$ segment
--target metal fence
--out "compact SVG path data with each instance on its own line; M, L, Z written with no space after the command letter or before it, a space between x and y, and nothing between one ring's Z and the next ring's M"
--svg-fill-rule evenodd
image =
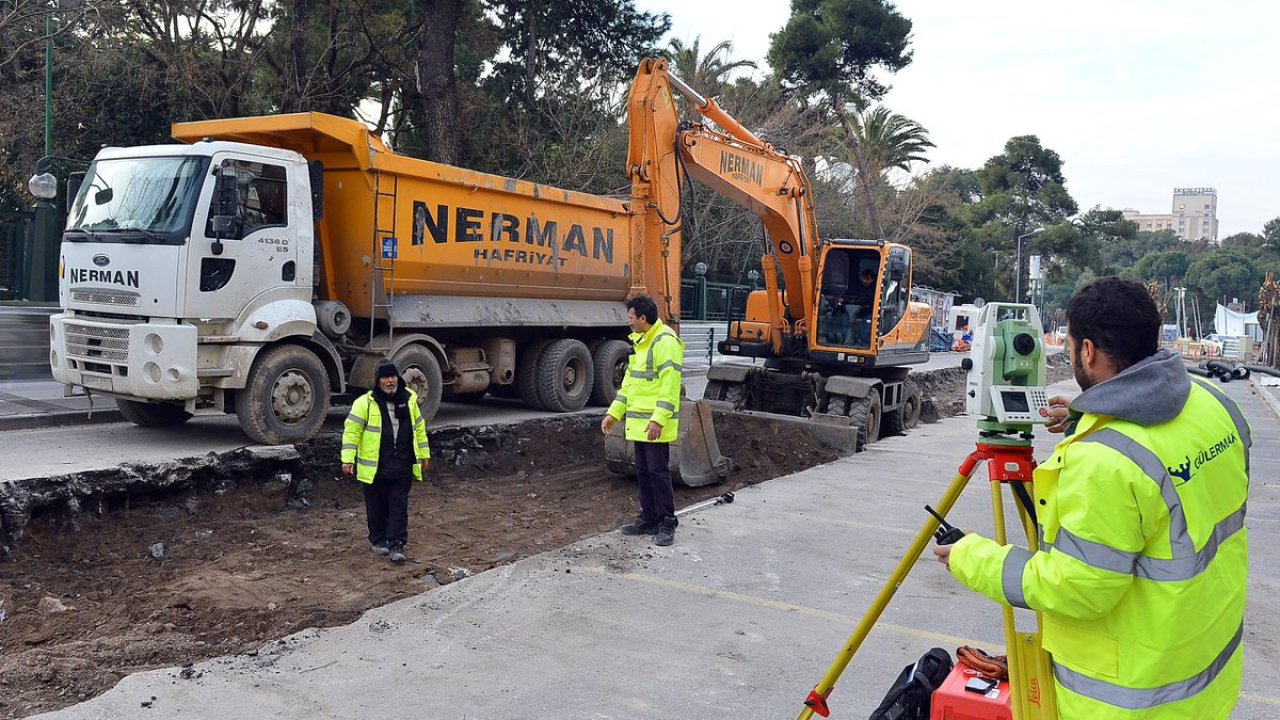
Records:
M732 312L734 318L740 318L744 315L746 299L751 287L730 283L723 283L707 281L701 277L681 280L681 319L697 321L726 321Z
M26 276L25 261L30 239L33 213L29 211L0 211L0 300L9 300L22 299L26 294L24 285Z

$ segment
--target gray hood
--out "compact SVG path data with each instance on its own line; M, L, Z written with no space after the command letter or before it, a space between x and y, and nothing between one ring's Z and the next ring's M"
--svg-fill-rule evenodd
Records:
M1167 349L1162 349L1115 376L1085 391L1071 403L1071 410L1084 413L1106 416L1134 422L1143 426L1152 426L1172 420L1180 413L1190 392L1190 377L1180 356Z

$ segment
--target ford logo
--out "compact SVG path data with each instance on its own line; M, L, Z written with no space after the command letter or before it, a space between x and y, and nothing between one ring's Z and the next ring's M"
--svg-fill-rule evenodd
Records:
M107 265L111 262L108 256L104 254L96 254L92 259L93 263L97 266L102 267Z

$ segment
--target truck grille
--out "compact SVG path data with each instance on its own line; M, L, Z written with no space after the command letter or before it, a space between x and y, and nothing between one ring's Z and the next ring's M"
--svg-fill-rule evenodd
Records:
M76 302L131 307L138 307L140 303L140 296L135 293L128 293L99 290L77 290L71 292L71 299Z
M70 358L91 361L106 361L123 364L128 361L129 327L104 327L68 322L65 326L67 352Z

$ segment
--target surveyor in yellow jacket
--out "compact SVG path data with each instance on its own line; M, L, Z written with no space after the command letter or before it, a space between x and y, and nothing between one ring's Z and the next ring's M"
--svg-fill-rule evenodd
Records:
M425 422L419 409L416 393L407 387L393 361L383 359L376 367L375 389L355 399L344 425L341 450L342 470L362 483L366 508L369 541L373 552L399 564L406 559L404 550L408 537L408 500L413 481L422 481L429 464L430 454Z
M672 545L678 521L675 515L674 494L669 468L669 447L678 437L679 414L684 344L677 334L659 319L655 302L649 296L638 296L627 301L628 321L633 332L630 336L634 348L622 386L602 421L602 431L607 435L617 420L625 419L625 438L635 443L635 460L641 508L640 517L620 530L625 535L655 535L655 545Z
M1067 435L1034 473L1034 486L1041 547L1033 553L972 534L934 551L961 583L999 602L1040 612L1043 623L1043 646L1052 656L1059 716L1063 720L1211 720L1228 718L1240 692L1247 571L1247 535L1244 527L1251 432L1238 407L1215 385L1190 378L1179 356L1156 347L1161 318L1148 292L1138 283L1105 277L1081 289L1068 304L1068 347L1081 394L1071 402Z

